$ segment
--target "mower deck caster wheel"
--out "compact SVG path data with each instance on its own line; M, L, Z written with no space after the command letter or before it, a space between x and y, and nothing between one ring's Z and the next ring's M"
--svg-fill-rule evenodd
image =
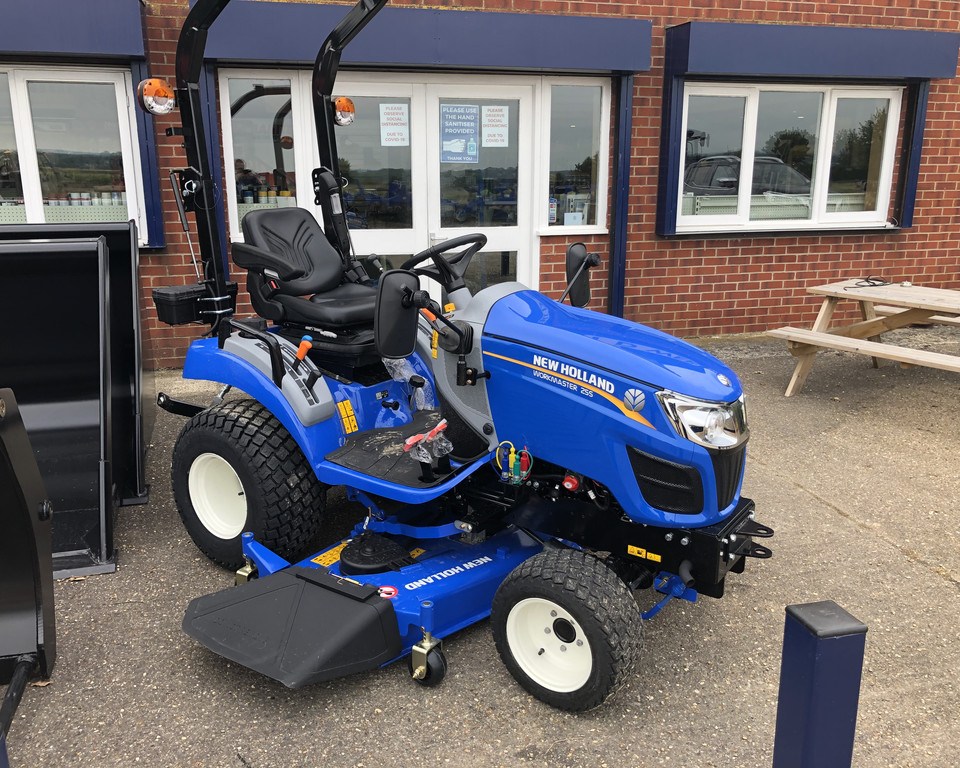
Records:
M445 655L439 647L434 647L426 654L426 665L425 672L420 676L417 675L417 671L414 667L414 658L412 654L409 658L409 668L411 676L419 685L426 687L432 687L440 684L446 675L447 669L447 663Z

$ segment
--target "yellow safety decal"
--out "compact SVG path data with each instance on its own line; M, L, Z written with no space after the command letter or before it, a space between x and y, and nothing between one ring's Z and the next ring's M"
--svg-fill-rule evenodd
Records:
M648 551L643 548L628 544L627 549L628 554L643 559L647 559L656 562L661 562L663 558L659 555Z
M426 551L425 549L421 548L416 548L411 550L409 554L414 559L418 557Z
M607 392L581 380L535 365L490 352L484 350L483 355L499 359L541 372L550 376L570 382L601 396L620 410L626 417L639 422L648 427L655 429L651 423L640 414L627 408L622 401Z
M328 567L339 561L340 557L340 554L349 542L345 540L344 542L312 559L311 562L323 566Z
M456 309L455 304L451 302L445 305L443 310L445 314L453 313Z
M432 336L431 346L432 352L432 356L435 360L438 356L438 331L434 330Z
M349 434L358 431L358 426L352 405L349 400L338 401L337 405L341 420L342 427L345 434Z

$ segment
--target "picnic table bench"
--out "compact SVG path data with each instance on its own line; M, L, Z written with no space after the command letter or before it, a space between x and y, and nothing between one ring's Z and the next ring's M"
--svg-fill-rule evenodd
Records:
M876 367L880 358L895 360L905 367L916 365L936 368L960 373L960 356L894 345L881 341L881 333L918 323L933 323L960 326L960 291L917 286L907 283L888 283L873 279L853 280L808 288L809 293L823 297L823 303L811 329L784 327L767 331L767 335L787 340L791 354L798 358L794 372L785 392L785 397L800 392L813 365L816 354L822 347L860 353L872 357ZM841 300L858 301L862 320L853 324L830 327L834 311Z

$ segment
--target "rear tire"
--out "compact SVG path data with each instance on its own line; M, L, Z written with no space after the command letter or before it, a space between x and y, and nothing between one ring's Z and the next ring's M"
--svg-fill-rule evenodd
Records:
M243 564L241 533L250 530L258 541L285 559L294 560L316 536L325 506L325 487L319 482L294 438L263 405L250 398L222 403L197 414L185 425L174 448L172 467L172 486L179 513L187 530L197 547L212 560L233 570Z
M627 682L639 660L643 639L642 615L628 587L607 565L592 555L572 549L544 551L522 563L509 574L498 590L493 602L491 621L497 649L505 665L520 685L537 698L557 708L578 713L597 707Z

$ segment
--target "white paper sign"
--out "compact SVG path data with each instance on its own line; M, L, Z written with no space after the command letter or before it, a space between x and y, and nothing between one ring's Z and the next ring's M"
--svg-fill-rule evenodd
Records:
M409 105L405 103L380 103L380 120L381 146L409 146Z
M481 131L483 147L509 147L509 107L506 105L482 106L482 122Z

